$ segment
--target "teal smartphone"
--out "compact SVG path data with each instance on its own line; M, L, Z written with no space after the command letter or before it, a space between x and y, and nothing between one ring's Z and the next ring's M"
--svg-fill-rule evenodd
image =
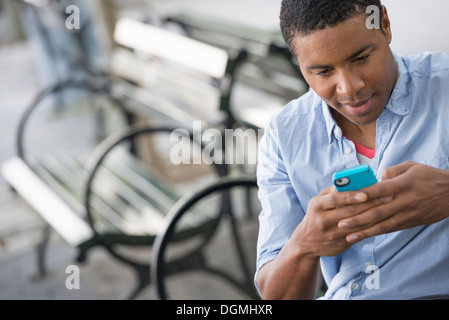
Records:
M340 171L335 173L333 177L333 182L339 192L350 191L355 191L369 186L377 183L377 179L371 167L365 164L366 165L360 165L355 167Z

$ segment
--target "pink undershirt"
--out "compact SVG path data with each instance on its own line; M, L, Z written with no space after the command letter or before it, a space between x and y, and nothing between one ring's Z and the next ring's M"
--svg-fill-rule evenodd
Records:
M375 148L371 149L364 146L346 137L349 141L350 140L354 143L356 150L356 152L370 159L373 159L375 155Z

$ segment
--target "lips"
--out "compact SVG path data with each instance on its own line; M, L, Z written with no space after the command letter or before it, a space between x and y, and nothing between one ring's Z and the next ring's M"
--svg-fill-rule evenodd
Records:
M355 116L358 116L363 115L371 111L372 107L372 97L369 97L371 98L365 100L353 103L342 103L341 105L351 114Z

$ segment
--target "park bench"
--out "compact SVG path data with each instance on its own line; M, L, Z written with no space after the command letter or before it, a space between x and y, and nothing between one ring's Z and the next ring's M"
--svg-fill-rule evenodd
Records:
M136 270L138 284L128 297L133 298L150 283L150 256L145 249L153 246L156 236L163 230L168 220L167 213L187 192L211 181L229 175L228 165L214 163L208 166L185 165L167 168L174 145L181 143L169 138L173 132L186 136L187 151L197 147L201 151L204 145L194 137L191 126L194 119L210 125L228 125L233 121L228 109L233 82L233 71L246 55L245 50L233 53L126 18L118 21L114 38L119 46L113 53L110 81L97 83L94 75L87 79L67 79L40 93L25 111L18 125L17 138L17 155L2 163L2 173L8 184L36 210L47 224L38 252L38 264L41 274L45 273L44 259L50 230L54 230L69 245L78 250L77 261L82 262L93 247L102 246L113 256ZM87 108L80 110L78 105L66 105L51 118L58 122L61 115L73 106L76 113L67 113L70 119L57 126L63 131L76 125L76 117L88 118L88 127L80 127L74 131L82 137L84 130L100 129L96 139L89 142L88 148L68 146L64 151L58 149L52 150L51 143L59 138L67 138L67 134L52 131L45 137L52 141L47 143L54 154L42 150L26 140L38 136L28 127L31 120L49 97L68 89L75 89L89 92ZM218 207L213 204L213 210L193 210L186 222L177 227L174 241L181 242L196 235L211 236L221 220L216 211L223 211L223 200ZM246 270L244 281L231 280L233 275L220 274L254 298L252 279ZM195 62L178 60L179 54L173 56L172 52L195 53L201 58ZM136 115L150 117L151 124L135 124ZM93 101L100 96L108 101L97 109ZM174 270L182 270L188 258L182 257ZM65 143L77 145L79 139L75 136ZM37 157L26 148L31 146L38 148ZM177 83L185 87L174 89L170 84ZM225 204L231 201L229 194L224 194ZM201 101L201 109L190 109ZM171 50L163 50L168 43L172 46ZM151 140L143 140L143 136L152 136ZM212 105L212 111L204 106ZM39 122L44 128L47 122ZM240 245L236 236L236 245ZM40 120L47 121L50 117ZM185 178L176 181L181 176Z

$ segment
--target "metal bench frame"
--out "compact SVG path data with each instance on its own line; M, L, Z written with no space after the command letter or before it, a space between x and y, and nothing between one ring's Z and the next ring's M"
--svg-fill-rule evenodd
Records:
M257 189L257 182L255 177L230 177L228 176L197 191L187 195L180 199L168 214L167 217L168 222L164 230L156 238L153 251L152 260L154 264L151 273L151 278L156 286L158 298L165 301L169 296L167 288L166 277L175 271L180 272L196 270L201 270L220 277L226 280L236 288L244 293L249 297L256 299L260 298L253 282L253 274L246 258L242 243L237 220L232 207L233 200L230 196L230 191L239 187L245 188L247 192L252 188ZM186 260L193 261L193 263L183 263L183 269L177 268L175 263L166 263L165 256L170 241L175 234L175 227L182 217L193 207L205 198L213 194L222 194L224 197L223 208L217 214L217 218L220 222L224 217L228 217L231 225L231 233L239 263L243 276L243 280L238 280L234 275L235 272L228 272L209 266L205 257L201 255L201 251L208 243L208 238L200 244L198 249L185 255L181 260Z

